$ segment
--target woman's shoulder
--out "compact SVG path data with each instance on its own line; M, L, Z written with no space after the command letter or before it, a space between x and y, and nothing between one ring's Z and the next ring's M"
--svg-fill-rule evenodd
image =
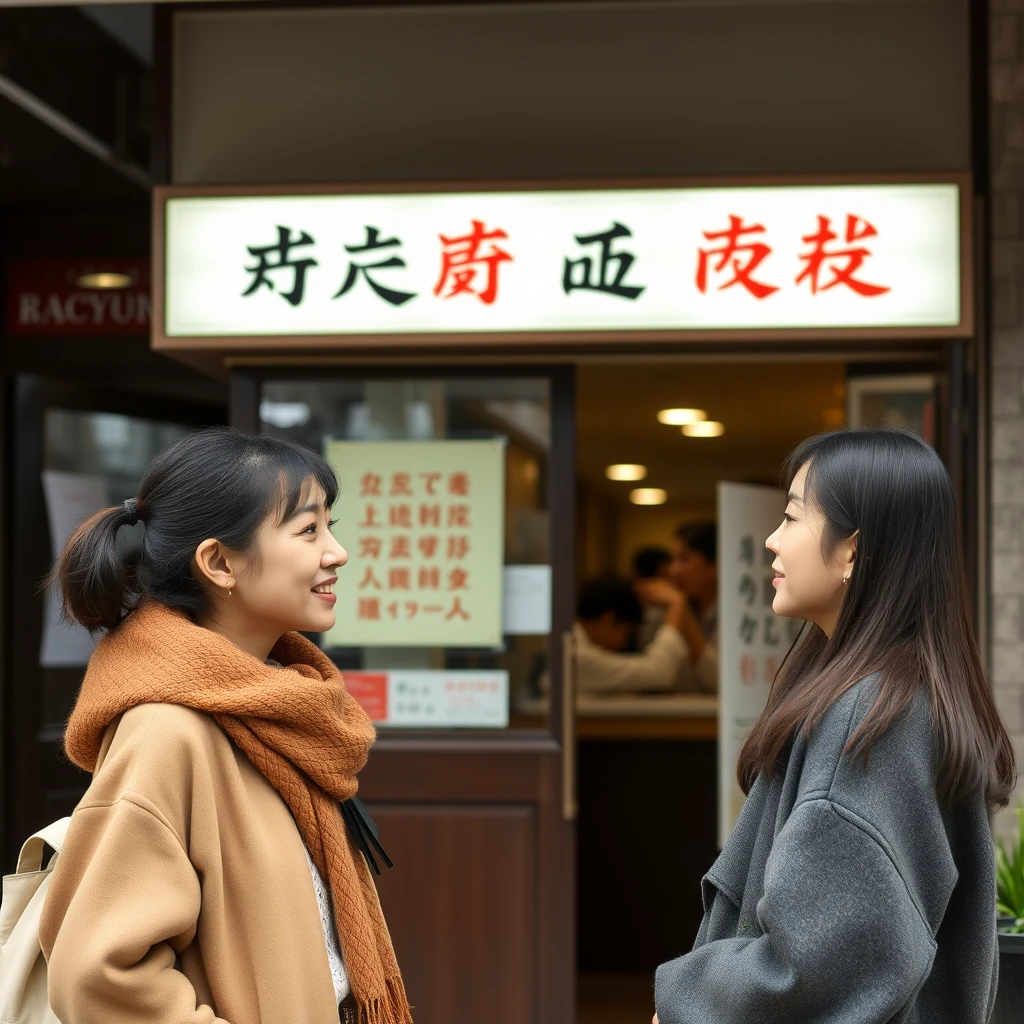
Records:
M233 748L228 738L210 715L181 705L146 702L129 709L108 726L88 799L116 800L126 792L162 792L168 787L176 790L216 771L218 764L234 760Z

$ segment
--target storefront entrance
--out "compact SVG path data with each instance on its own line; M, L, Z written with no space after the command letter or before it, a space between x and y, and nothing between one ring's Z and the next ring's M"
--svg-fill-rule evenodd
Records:
M661 694L579 695L570 639L578 588L591 576L613 572L629 577L637 548L668 544L680 522L717 519L716 488L719 481L773 487L786 452L807 435L851 423L894 422L921 432L939 448L957 480L967 519L972 505L962 456L967 409L962 350L955 342L940 349L857 353L815 351L579 360L570 365L483 364L456 369L444 364L372 369L366 365L235 369L231 421L245 429L283 433L335 455L341 479L341 536L352 557L345 571L361 646L326 636L322 641L380 724L381 736L362 784L398 868L381 879L380 894L421 1022L605 1022L650 1018L653 968L689 948L700 919L699 879L718 851L718 704L715 695ZM482 566L450 539L473 527L476 469L468 466L467 520L455 528L450 499L435 523L424 493L438 457L436 445L499 442L504 619L499 643L444 644L443 621L456 607L476 615L471 589ZM395 536L409 534L414 549L438 532L441 600L431 613L416 558L409 578ZM687 437L657 414L674 406L697 406L724 426L720 437ZM641 483L608 480L609 465L644 465ZM436 642L408 641L428 614L437 615ZM636 488L665 492L656 504L638 504L628 498ZM378 618L391 640L383 646L371 638Z

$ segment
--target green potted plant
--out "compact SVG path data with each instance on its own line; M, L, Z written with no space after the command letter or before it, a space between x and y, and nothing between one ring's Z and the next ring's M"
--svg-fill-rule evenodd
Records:
M1017 837L1006 846L997 844L995 853L997 882L997 924L999 948L999 982L992 1024L1010 1024L1024 1020L1024 804L1016 810L1019 825Z

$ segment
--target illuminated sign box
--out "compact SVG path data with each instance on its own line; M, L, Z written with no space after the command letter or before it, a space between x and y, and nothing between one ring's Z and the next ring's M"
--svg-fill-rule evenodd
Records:
M272 195L178 194L184 190L158 190L158 239L162 237L163 281L159 345L187 339L361 337L428 335L463 337L594 335L635 332L671 334L797 330L915 330L940 337L961 330L970 318L962 292L962 253L966 251L962 183L918 183L738 187L581 189L374 194L326 192Z

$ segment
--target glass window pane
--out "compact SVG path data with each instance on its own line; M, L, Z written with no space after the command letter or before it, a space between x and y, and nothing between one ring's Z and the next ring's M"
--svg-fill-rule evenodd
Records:
M497 544L503 549L498 583L487 582L487 608L497 601L502 615L494 642L471 646L457 642L456 593L467 581L458 568L466 546L459 547L449 498L435 553L426 534L437 511L413 503L407 513L426 518L408 523L414 561L405 564L401 547L388 547L388 522L380 523L385 544L368 536L370 517L355 536L337 535L351 555L338 589L368 587L359 612L394 624L384 632L396 642L339 644L327 634L318 638L381 727L470 727L537 726L539 718L518 718L514 711L539 697L547 676L550 629L550 542L547 470L551 439L550 390L547 378L366 380L274 380L263 385L260 402L261 429L295 438L323 453L347 451L334 442L361 442L361 447L349 450L353 466L374 467L374 445L380 445L381 478L387 488L389 458L405 459L422 488L433 473L416 473L416 447L384 448L385 442L502 442L503 500L494 513L502 518ZM410 619L432 614L445 621L446 643L408 646L402 635L416 635ZM360 481L342 472L340 502L358 502ZM431 605L422 588L429 586L431 562L436 563L437 605ZM426 445L420 450L441 461L445 449ZM386 504L366 515L388 515ZM365 479L379 475L365 468L358 471ZM413 564L412 577L402 568Z

